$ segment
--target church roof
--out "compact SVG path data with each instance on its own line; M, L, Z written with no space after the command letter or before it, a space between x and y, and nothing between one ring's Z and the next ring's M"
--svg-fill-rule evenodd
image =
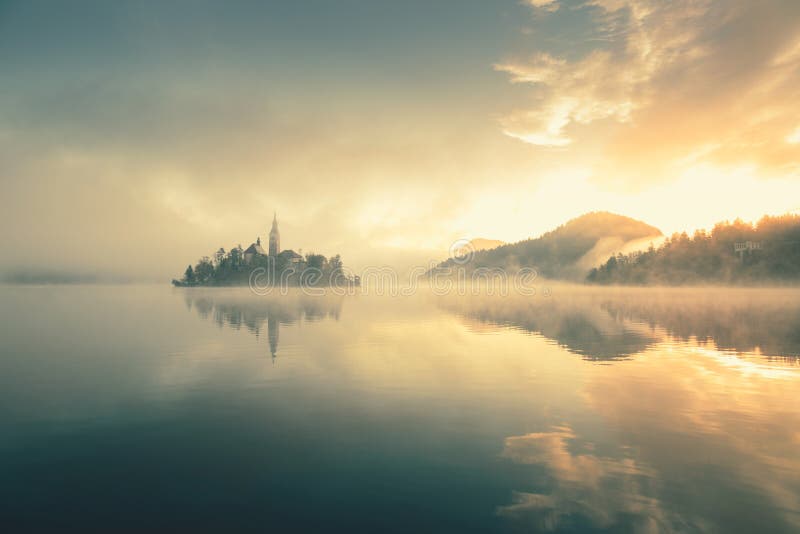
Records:
M298 258L302 259L302 256L294 251L290 249L286 249L279 253L279 256L283 256L294 259L294 258Z
M275 211L274 215L272 225L270 232L270 236L278 233L277 219L277 215Z
M266 254L262 247L261 247L260 243L253 243L243 252L246 254L260 254L264 255Z

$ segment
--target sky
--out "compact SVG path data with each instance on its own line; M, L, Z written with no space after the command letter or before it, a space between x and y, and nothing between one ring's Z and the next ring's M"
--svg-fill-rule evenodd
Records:
M445 258L450 244L459 239L486 238L511 242L539 235L587 211L607 210L643 220L668 233L711 227L716 221L800 211L800 3L795 0L500 0L308 1L304 2L218 1L57 2L0 0L0 213L1 269L40 268L101 272L150 279L178 276L187 264L218 249L265 238L277 210L283 247L329 255L340 253L351 268Z

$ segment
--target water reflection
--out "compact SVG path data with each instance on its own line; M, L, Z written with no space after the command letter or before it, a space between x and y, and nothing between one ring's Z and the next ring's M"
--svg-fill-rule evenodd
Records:
M667 339L688 343L712 344L715 348L740 354L761 356L769 360L797 363L800 358L800 295L797 290L762 289L758 290L672 290L668 292L653 290L595 290L565 288L553 298L496 297L443 299L442 306L468 320L487 325L516 328L541 335L587 360L606 361L630 358Z
M446 301L443 305L469 322L536 333L589 360L619 360L615 366L586 366L580 388L586 413L558 418L536 431L506 436L500 458L528 474L528 481L515 487L508 502L498 505L497 515L519 531L702 532L797 532L800 527L800 457L795 453L800 441L800 400L796 394L800 379L800 300L796 291L709 291L673 291L666 294L644 291L568 293L550 300L481 298Z
M418 339L419 349L403 351L404 363L383 369L372 357L349 362L382 389L381 405L387 410L388 391L397 392L403 370L416 369L408 378L416 395L478 396L482 390L469 389L467 380L487 381L490 390L516 391L516 398L537 416L519 429L495 435L497 460L508 469L506 497L494 501L495 516L513 531L556 532L753 532L796 532L800 525L800 461L794 451L800 442L800 406L795 394L800 378L798 374L800 302L796 292L770 291L564 291L550 298L492 297L434 299L435 306L468 329L465 339L442 317L419 315L426 311L393 301L363 303L376 308L351 310L364 332L381 335L381 343L371 338L364 346L383 348ZM266 320L271 345L280 325L304 317L337 316L339 308L320 307L320 302L218 301L202 307L209 318L223 310L224 324L258 333ZM495 366L453 356L462 343L480 354L507 354ZM503 371L527 366L538 376L528 393ZM417 371L434 360L451 380L434 388L425 386L431 374ZM519 409L490 394L487 403L496 416ZM377 309L387 309L408 323L388 319L384 327L376 322ZM448 359L432 356L450 346ZM615 365L587 365L581 361L611 362ZM422 340L429 325L437 335ZM563 350L582 357L562 359ZM518 331L539 335L520 336ZM487 331L498 336L480 336Z
M554 291L552 298L411 298L257 297L245 289L75 288L0 288L0 471L8 482L0 491L0 515L21 526L10 531L54 531L67 524L84 531L132 517L138 530L207 530L483 532L662 532L787 533L800 531L800 366L797 362L798 292L746 292ZM281 365L271 366L267 354L278 354Z
M184 300L188 310L194 309L203 319L210 319L221 327L227 327L239 330L244 326L247 331L259 338L266 325L266 330L270 353L273 360L277 357L281 325L286 326L305 321L314 322L328 318L339 320L343 300L339 297L329 295L318 297L311 297L298 292L289 295L257 296L239 291L211 290L199 290L185 290Z
M664 346L641 355L635 362L617 366L595 366L582 388L590 420L575 418L544 430L505 438L501 458L528 470L528 482L514 491L510 503L499 506L497 514L516 526L542 531L571 531L583 528L627 532L797 532L800 527L800 457L795 453L800 441L800 405L796 393L800 377L797 372L779 374L761 373L749 366L730 366L720 352L675 346L668 352Z
M653 332L630 321L618 320L604 310L595 302L582 299L545 300L541 299L521 299L477 298L462 300L444 300L445 307L467 319L490 325L516 328L541 335L557 343L565 349L586 359L599 361L624 359L645 349L658 340Z
M501 456L519 464L545 466L550 482L550 493L513 491L511 504L498 507L497 514L510 522L543 531L585 527L595 529L610 529L637 532L672 532L675 525L688 526L679 518L665 510L660 500L655 497L656 475L653 469L637 461L629 450L617 451L616 457L596 452L593 443L580 439L569 426L565 425L549 432L533 433L507 438Z
M731 290L723 292L719 290L699 295L686 291L656 298L623 294L603 301L601 307L618 321L628 320L649 325L653 329L663 331L674 339L687 342L696 341L702 343L711 342L721 350L739 353L757 353L769 359L796 360L800 355L800 300L796 290Z

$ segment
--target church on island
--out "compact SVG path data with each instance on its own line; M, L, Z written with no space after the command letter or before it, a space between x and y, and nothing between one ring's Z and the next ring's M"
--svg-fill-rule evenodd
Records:
M240 244L226 252L224 248L219 248L213 257L204 256L196 264L187 267L182 278L171 280L176 287L248 285L252 283L254 274L258 277L269 272L265 282L270 284L278 282L291 286L306 284L321 286L337 285L356 286L360 284L359 277L346 274L339 254L327 259L324 255L311 253L304 257L291 249L281 250L280 233L278 227L277 214L274 214L271 228L268 235L268 244L265 251L260 237L245 250Z
M243 252L244 261L249 264L253 262L258 256L267 256L273 258L279 258L289 263L294 263L299 264L305 262L301 255L290 249L281 251L280 244L280 236L276 213L274 213L272 225L269 235L268 252L265 252L261 244L260 237Z

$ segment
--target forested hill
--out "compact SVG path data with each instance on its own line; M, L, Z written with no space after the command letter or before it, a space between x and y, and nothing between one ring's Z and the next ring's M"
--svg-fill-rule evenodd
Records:
M590 268L617 251L623 250L626 244L636 241L657 238L662 235L660 230L643 222L627 217L606 212L593 212L574 219L540 237L502 246L489 250L475 252L473 258L465 265L468 269L487 268L501 268L511 272L523 267L535 268L539 274L549 278L574 279L583 279ZM441 272L458 264L452 257L432 270Z
M765 216L755 225L740 221L718 223L710 232L698 231L691 237L686 234L675 234L657 248L651 248L646 251L611 257L601 266L591 270L587 278L590 283L642 285L723 284L744 284L800 281L800 215L785 215L776 217Z

